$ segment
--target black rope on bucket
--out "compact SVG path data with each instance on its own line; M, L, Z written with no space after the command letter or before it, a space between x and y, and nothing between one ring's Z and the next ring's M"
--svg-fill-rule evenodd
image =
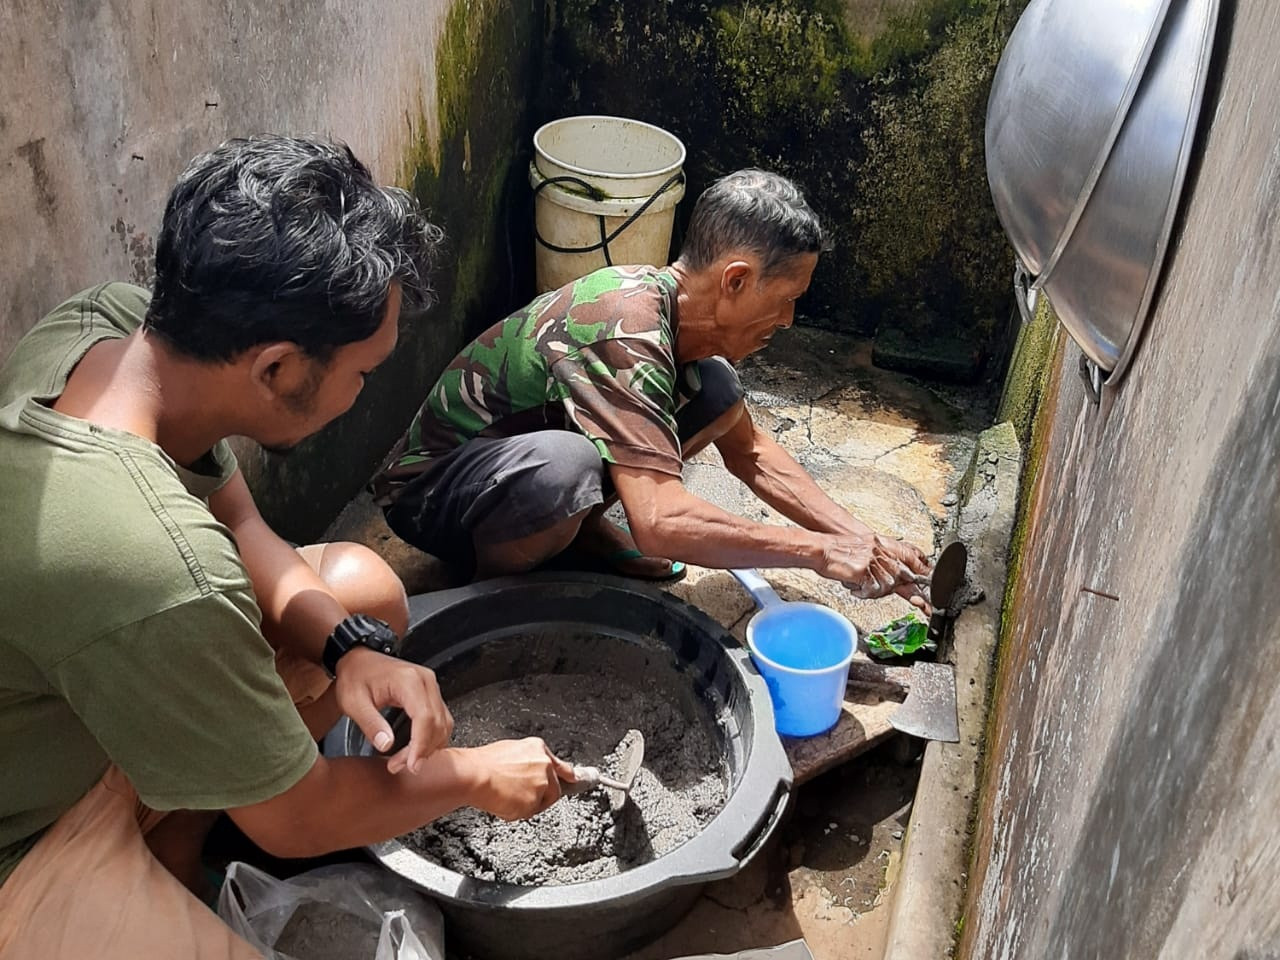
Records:
M550 243L538 231L535 216L534 231L537 242L553 252L569 254L586 253L603 250L606 265L614 266L608 245L643 214L654 202L676 183L684 183L684 171L678 171L665 182L611 233L606 234L605 215L597 214L601 240L597 243L581 247L565 247ZM540 191L551 184L571 183L585 190L590 199L598 202L607 199L606 195L594 185L577 177L567 175L544 179L535 186L532 194L535 199Z

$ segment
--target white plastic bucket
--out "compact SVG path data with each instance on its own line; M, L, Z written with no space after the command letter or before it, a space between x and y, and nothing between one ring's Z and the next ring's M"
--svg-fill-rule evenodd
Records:
M535 279L540 292L555 289L609 263L665 265L668 260L675 209L685 190L682 169L687 151L677 136L648 123L611 116L576 116L542 125L533 137L535 157L530 166L530 183L535 191Z

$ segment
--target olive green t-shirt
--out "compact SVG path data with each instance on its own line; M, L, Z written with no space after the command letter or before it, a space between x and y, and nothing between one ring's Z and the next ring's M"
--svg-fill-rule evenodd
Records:
M291 788L313 765L317 750L274 668L273 653L260 631L260 611L232 536L211 514L205 499L234 475L237 463L224 441L189 469L180 468L152 441L53 412L49 406L88 347L104 339L125 337L141 323L149 300L146 291L124 284L107 284L85 292L60 305L21 340L0 372L0 883L45 829L87 792L113 761L127 774L145 804L157 809L218 809L260 802Z

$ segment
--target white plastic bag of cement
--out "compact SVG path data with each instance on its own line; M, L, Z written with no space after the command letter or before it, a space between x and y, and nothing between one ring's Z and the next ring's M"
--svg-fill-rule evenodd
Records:
M218 915L238 934L271 960L444 960L443 920L438 908L415 889L378 867L360 864L340 864L319 868L282 881L245 863L231 863L218 900Z

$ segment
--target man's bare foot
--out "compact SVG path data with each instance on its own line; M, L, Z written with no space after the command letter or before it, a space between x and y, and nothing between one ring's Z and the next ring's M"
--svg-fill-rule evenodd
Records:
M583 522L573 546L584 553L602 560L619 575L655 580L675 579L684 571L684 564L663 558L644 556L637 547L629 531L608 520L601 511L590 514Z

